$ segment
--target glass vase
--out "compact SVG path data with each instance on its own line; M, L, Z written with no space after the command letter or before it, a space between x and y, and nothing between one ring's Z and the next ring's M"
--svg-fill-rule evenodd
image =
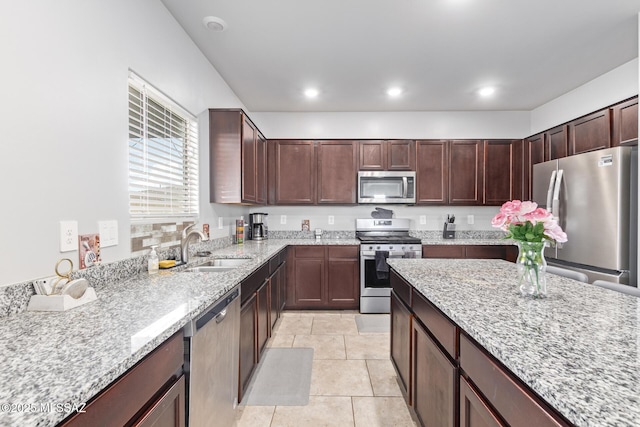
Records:
M519 250L518 258L516 262L520 293L524 296L529 296L535 298L543 298L547 296L546 279L546 270L547 264L544 255L545 242L529 242L519 241L517 243Z

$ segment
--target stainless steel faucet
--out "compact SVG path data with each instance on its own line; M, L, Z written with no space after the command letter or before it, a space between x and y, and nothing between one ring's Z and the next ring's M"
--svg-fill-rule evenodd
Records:
M190 239L194 235L200 236L200 240L205 240L206 238L204 234L199 230L192 228L197 224L192 224L184 229L182 232L182 236L180 245L181 247L181 256L182 262L187 263L189 254L188 251Z

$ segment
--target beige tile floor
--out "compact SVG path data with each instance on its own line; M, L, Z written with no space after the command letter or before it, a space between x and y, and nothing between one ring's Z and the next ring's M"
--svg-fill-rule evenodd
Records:
M355 321L356 311L285 311L268 343L268 347L305 347L314 349L314 358L312 372L309 404L305 406L240 406L238 413L238 427L338 427L342 426L359 427L415 427L396 380L396 375L389 358L389 333L359 333Z

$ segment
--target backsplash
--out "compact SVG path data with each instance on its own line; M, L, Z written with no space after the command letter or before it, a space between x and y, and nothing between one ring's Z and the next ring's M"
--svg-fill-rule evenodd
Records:
M160 250L169 248L180 244L182 230L187 227L194 224L194 221L186 221L182 222L175 222L140 224L132 224L130 228L131 232L131 256L145 255L149 253L152 246L157 246Z
M315 239L315 231L277 230L269 230L268 237L272 239ZM355 231L351 230L323 230L322 239L355 239Z
M73 271L71 275L71 279L85 278L98 293L99 298L99 291L111 283L124 281L128 279L147 272L148 253L138 256L109 263L105 263L85 269ZM31 296L35 294L33 283L36 279L7 286L0 287L0 318L20 313L26 310ZM232 244L231 236L190 244L190 255L192 255L199 251L212 251L223 248ZM171 259L180 259L179 237L176 246L156 250L160 260Z

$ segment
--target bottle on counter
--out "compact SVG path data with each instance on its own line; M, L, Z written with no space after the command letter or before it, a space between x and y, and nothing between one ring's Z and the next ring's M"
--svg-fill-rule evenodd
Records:
M148 262L148 273L151 274L155 274L159 272L159 259L155 249L158 246L152 246L151 253L150 251Z
M240 220L236 220L236 243L239 244L243 244L244 240L244 220L242 216Z

